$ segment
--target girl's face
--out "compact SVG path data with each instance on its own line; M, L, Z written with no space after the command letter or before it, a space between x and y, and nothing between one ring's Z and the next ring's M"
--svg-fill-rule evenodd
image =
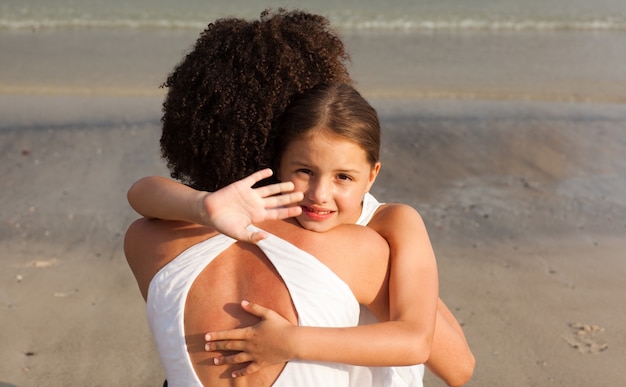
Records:
M306 138L294 141L289 144L282 155L278 177L283 181L292 181L295 185L295 191L303 192L304 198L300 204L304 212L296 218L304 228L318 232L324 232L340 224L356 222L360 216L363 197L373 184L380 169L380 162L372 166L367 159L366 152L357 144L344 138L329 133L317 133Z

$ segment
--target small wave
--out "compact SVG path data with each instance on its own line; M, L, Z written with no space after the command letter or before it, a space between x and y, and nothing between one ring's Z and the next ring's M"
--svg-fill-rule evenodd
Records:
M157 29L201 29L206 27L209 22L203 21L194 21L172 20L161 19L143 20L124 19L116 20L88 20L76 18L78 19L53 20L55 19L37 20L10 20L0 19L0 29L21 30L60 29L86 29L90 28L119 29L146 29L150 28Z
M392 30L407 31L418 30L435 31L439 30L443 31L488 30L498 31L557 30L603 30L626 31L626 20L616 19L570 20L487 20L471 19L449 20L417 20L397 19L393 20L335 21L334 25L340 28L352 30Z
M332 24L339 29L359 31L453 31L491 30L495 31L562 30L626 31L626 18L607 18L572 20L492 20L470 19L438 20L386 19L363 19L345 18L329 16ZM20 20L0 19L0 29L19 30L104 28L111 29L204 29L211 20L128 19L104 19L100 20L73 18L71 19L26 19Z

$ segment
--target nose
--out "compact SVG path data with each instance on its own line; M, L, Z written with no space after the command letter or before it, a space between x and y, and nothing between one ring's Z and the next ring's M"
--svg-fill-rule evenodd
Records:
M308 189L306 193L307 199L316 204L323 204L329 201L331 194L332 189L331 184L323 179L315 179L310 182Z

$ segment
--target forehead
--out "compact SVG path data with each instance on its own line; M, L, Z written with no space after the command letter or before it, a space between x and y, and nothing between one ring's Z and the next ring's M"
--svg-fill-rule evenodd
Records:
M283 161L288 161L287 158L291 161L295 159L300 160L314 160L334 161L348 163L358 163L367 162L367 156L366 152L359 144L352 140L332 133L319 131L315 131L293 141L287 147L283 156Z

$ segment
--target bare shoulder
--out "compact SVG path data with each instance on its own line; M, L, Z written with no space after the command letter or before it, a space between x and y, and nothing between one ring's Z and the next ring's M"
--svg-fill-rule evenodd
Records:
M341 239L334 244L339 247L333 249L336 263L331 268L349 285L355 296L361 304L368 306L375 314L386 313L387 307L385 302L388 298L388 277L390 250L388 243L380 234L368 227L351 224L345 224L337 227L331 231L336 232Z
M354 224L342 224L331 230L334 234L334 238L340 239L344 243L338 243L343 246L351 246L351 248L366 252L369 250L374 250L377 252L388 249L387 241L376 231L373 228Z
M408 205L400 203L390 203L382 205L373 217L368 225L370 227L379 233L387 240L395 235L401 235L406 232L426 232L424 222L418 211L412 207Z
M382 205L375 214L370 223L388 219L393 218L403 219L417 221L422 221L421 216L417 210L411 206L401 203L388 203Z
M124 252L128 263L138 283L140 289L145 298L149 283L154 275L163 267L186 249L214 235L214 231L208 228L184 222L159 220L155 219L141 218L134 221L127 230L124 241Z
M127 230L125 237L125 248L130 252L137 250L148 251L152 253L169 252L170 248L182 247L186 248L217 233L212 228L181 221L172 221L156 219L141 218L134 221Z
M127 230L124 241L124 249L126 257L131 267L138 264L140 265L145 258L150 257L154 258L167 252L171 244L173 234L180 228L186 226L180 222L169 222L156 219L141 218L134 221Z

